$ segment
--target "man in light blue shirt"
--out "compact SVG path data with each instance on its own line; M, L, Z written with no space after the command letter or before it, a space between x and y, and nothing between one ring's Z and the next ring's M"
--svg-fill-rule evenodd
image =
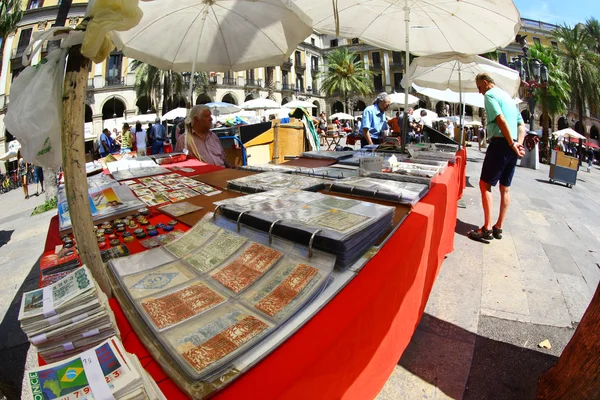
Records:
M373 105L366 107L362 114L361 143L362 147L369 145L381 143L383 132L388 130L387 120L385 113L389 106L391 101L390 96L384 92L378 95Z
M482 204L484 212L484 225L479 229L469 232L469 238L476 240L502 239L502 225L507 213L510 202L510 187L518 158L525 154L523 143L526 131L522 118L512 98L500 88L496 87L493 79L487 73L482 73L476 76L476 84L480 93L484 95L484 101L487 119L487 133L490 140L482 168L479 185L482 197ZM490 189L500 181L500 191L501 199L499 215L496 224L492 225L492 194Z

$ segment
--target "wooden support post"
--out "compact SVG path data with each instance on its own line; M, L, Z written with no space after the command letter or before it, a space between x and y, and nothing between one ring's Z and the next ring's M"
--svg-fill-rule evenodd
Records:
M596 399L600 398L600 329L600 285L599 285L573 336L563 351L556 365L542 375L539 381L537 400L549 400Z
M66 70L62 101L62 130L61 134L62 146L62 159L66 190L66 195L74 233L80 257L89 269L103 292L111 299L112 295L105 265L102 261L94 232L88 194L88 189L85 164L84 117L84 102L90 61L79 53L82 46L75 46L70 49Z

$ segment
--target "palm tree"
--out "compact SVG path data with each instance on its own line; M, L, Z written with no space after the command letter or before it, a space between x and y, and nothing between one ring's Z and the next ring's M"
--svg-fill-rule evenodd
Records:
M275 82L274 77L275 67L266 67L266 83L268 91L267 98L272 99L273 99L273 95L275 90Z
M134 86L137 97L148 96L153 109L158 110L158 105L162 103L163 113L175 107L178 100L182 97L186 97L186 84L183 74L168 70L162 70L137 60L132 60L131 65L131 69L136 72L136 80ZM207 82L207 77L206 73L195 73L195 84L196 92L202 90L201 86Z
M586 30L582 25L577 25L572 28L568 25L564 25L554 29L553 36L559 44L557 51L561 64L561 69L566 73L568 82L571 88L571 100L576 106L583 132L579 132L588 136L583 120L587 106L589 105L593 113L599 107L600 101L600 94L597 89L600 84L600 75L598 69L599 57L596 52L596 43Z
M11 32L15 30L18 23L23 18L22 4L20 0L4 0L0 2L0 54L3 54L5 38Z
M322 89L331 97L335 92L339 92L344 99L345 111L349 113L348 106L348 98L350 94L357 93L367 96L373 92L373 72L367 69L355 52L350 52L348 48L342 47L331 51L327 56L328 65L326 70L317 72L316 76L324 78L322 82Z
M562 114L566 112L570 97L570 88L567 75L561 70L558 56L554 48L550 46L544 46L539 43L534 43L529 50L530 56L538 60L548 67L548 85L544 87L539 87L534 90L533 94L537 103L541 105L542 111L542 136L540 152L540 158L549 160L549 129L550 117L555 115Z
M586 23L585 28L588 33L591 37L596 43L595 50L599 55L600 53L600 24L599 22L596 18L592 17L591 18L586 20Z

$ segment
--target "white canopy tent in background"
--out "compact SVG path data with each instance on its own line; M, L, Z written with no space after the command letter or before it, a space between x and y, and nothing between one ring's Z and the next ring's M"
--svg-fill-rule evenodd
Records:
M317 106L309 102L305 101L298 100L294 100L289 102L282 105L283 106L292 109L296 109L294 108L301 107L307 109L311 109L317 107Z
M578 139L586 140L586 137L580 134L571 128L566 128L553 132L552 134L557 137L568 137Z
M328 119L333 120L337 118L337 119L342 120L352 120L355 118L352 115L340 112L341 113L336 113L329 116Z
M242 109L247 110L258 110L263 109L261 110L281 108L280 104L273 100L265 98L257 98L259 99L254 99L247 101L238 106Z
M418 103L420 99L417 97L409 94L408 97L408 102L405 102L405 94L403 93L393 93L389 94L391 102L389 107L395 108L399 106L403 107L406 105L404 104L413 105L418 104Z
M187 109L182 107L180 107L169 111L166 113L162 115L161 120L164 121L168 121L173 120L177 118L185 118L187 114Z

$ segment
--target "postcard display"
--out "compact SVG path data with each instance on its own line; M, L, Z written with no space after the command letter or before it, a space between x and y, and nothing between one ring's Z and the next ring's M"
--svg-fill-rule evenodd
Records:
M333 254L337 257L336 266L345 269L355 262L386 232L392 227L392 221L395 208L353 199L347 199L293 189L280 189L257 194L219 201L214 203L226 217L264 231L269 231L288 240L304 243L313 242L314 247Z
M314 313L298 318L308 304L327 286L335 261L332 255L245 227L239 233L235 233L235 224L221 217L215 218L209 214L179 239L158 249L151 250L125 258L110 260L109 266L119 285L160 344L191 381L204 383L207 388L206 394L227 383L264 357L311 317ZM294 329L290 328L289 319L295 319Z

